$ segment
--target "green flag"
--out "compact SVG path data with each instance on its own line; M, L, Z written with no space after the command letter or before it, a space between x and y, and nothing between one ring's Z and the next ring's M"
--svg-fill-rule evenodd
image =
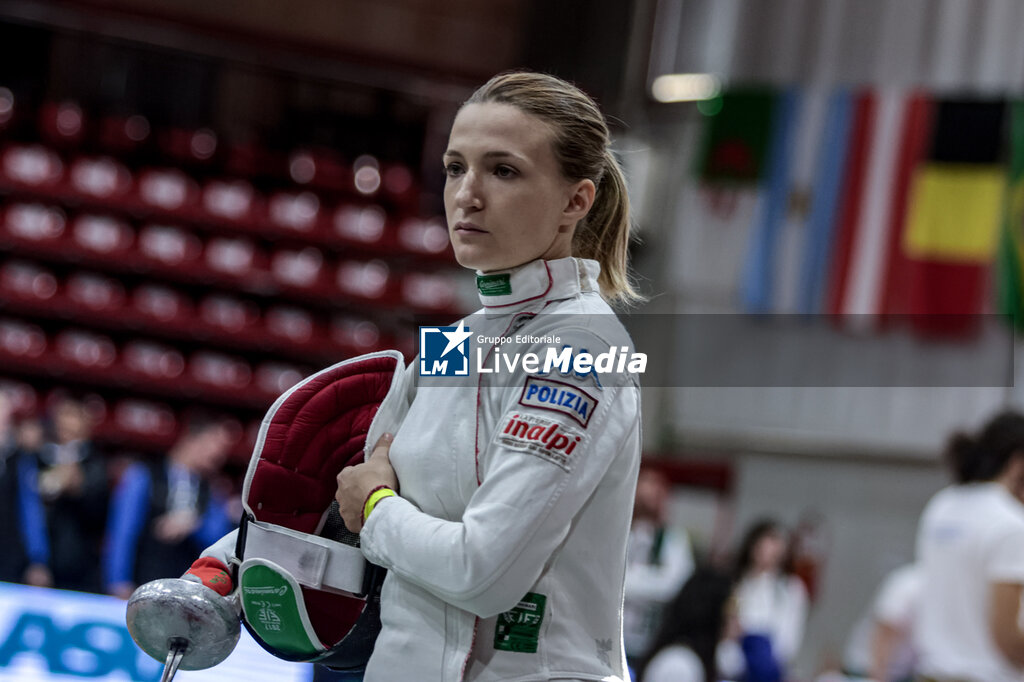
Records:
M1001 313L1008 316L1015 329L1024 330L1024 101L1015 101L1010 105L1011 121L1011 150L1007 188L1004 201L1004 215L997 261L998 283L998 308Z

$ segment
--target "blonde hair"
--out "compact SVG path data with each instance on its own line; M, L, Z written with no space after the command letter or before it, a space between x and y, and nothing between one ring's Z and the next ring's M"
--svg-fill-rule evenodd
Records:
M547 123L554 130L553 150L564 176L572 181L591 179L597 189L593 205L587 215L577 224L573 239L573 255L596 260L602 265L599 281L603 296L611 302L632 303L643 299L631 283L628 270L628 248L631 236L630 206L624 174L610 148L610 136L607 124L596 103L576 86L551 75L532 72L509 72L495 76L474 92L465 104L497 103L510 105Z

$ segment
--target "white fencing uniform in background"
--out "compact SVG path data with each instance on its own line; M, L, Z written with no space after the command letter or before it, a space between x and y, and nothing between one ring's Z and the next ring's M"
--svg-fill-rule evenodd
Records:
M921 600L914 626L915 643L920 659L918 670L920 674L938 679L957 679L975 682L1019 682L1023 675L998 650L990 632L989 619L990 588L995 583L1024 583L1024 506L999 483L975 483L945 488L933 497L922 514L917 537L917 560L922 572Z

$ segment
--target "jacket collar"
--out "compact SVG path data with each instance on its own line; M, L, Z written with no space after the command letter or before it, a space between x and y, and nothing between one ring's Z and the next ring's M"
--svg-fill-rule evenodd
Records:
M484 274L477 271L477 285L479 297L488 317L517 313L528 310L540 310L547 302L571 298L583 292L599 292L598 279L600 266L597 261L570 257L553 260L536 260L513 269Z

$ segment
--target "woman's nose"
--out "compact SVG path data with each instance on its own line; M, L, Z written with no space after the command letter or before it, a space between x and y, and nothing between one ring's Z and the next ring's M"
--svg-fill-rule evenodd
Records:
M461 208L472 207L480 209L483 205L479 180L479 176L475 171L469 170L460 178L459 185L455 197L457 205Z

